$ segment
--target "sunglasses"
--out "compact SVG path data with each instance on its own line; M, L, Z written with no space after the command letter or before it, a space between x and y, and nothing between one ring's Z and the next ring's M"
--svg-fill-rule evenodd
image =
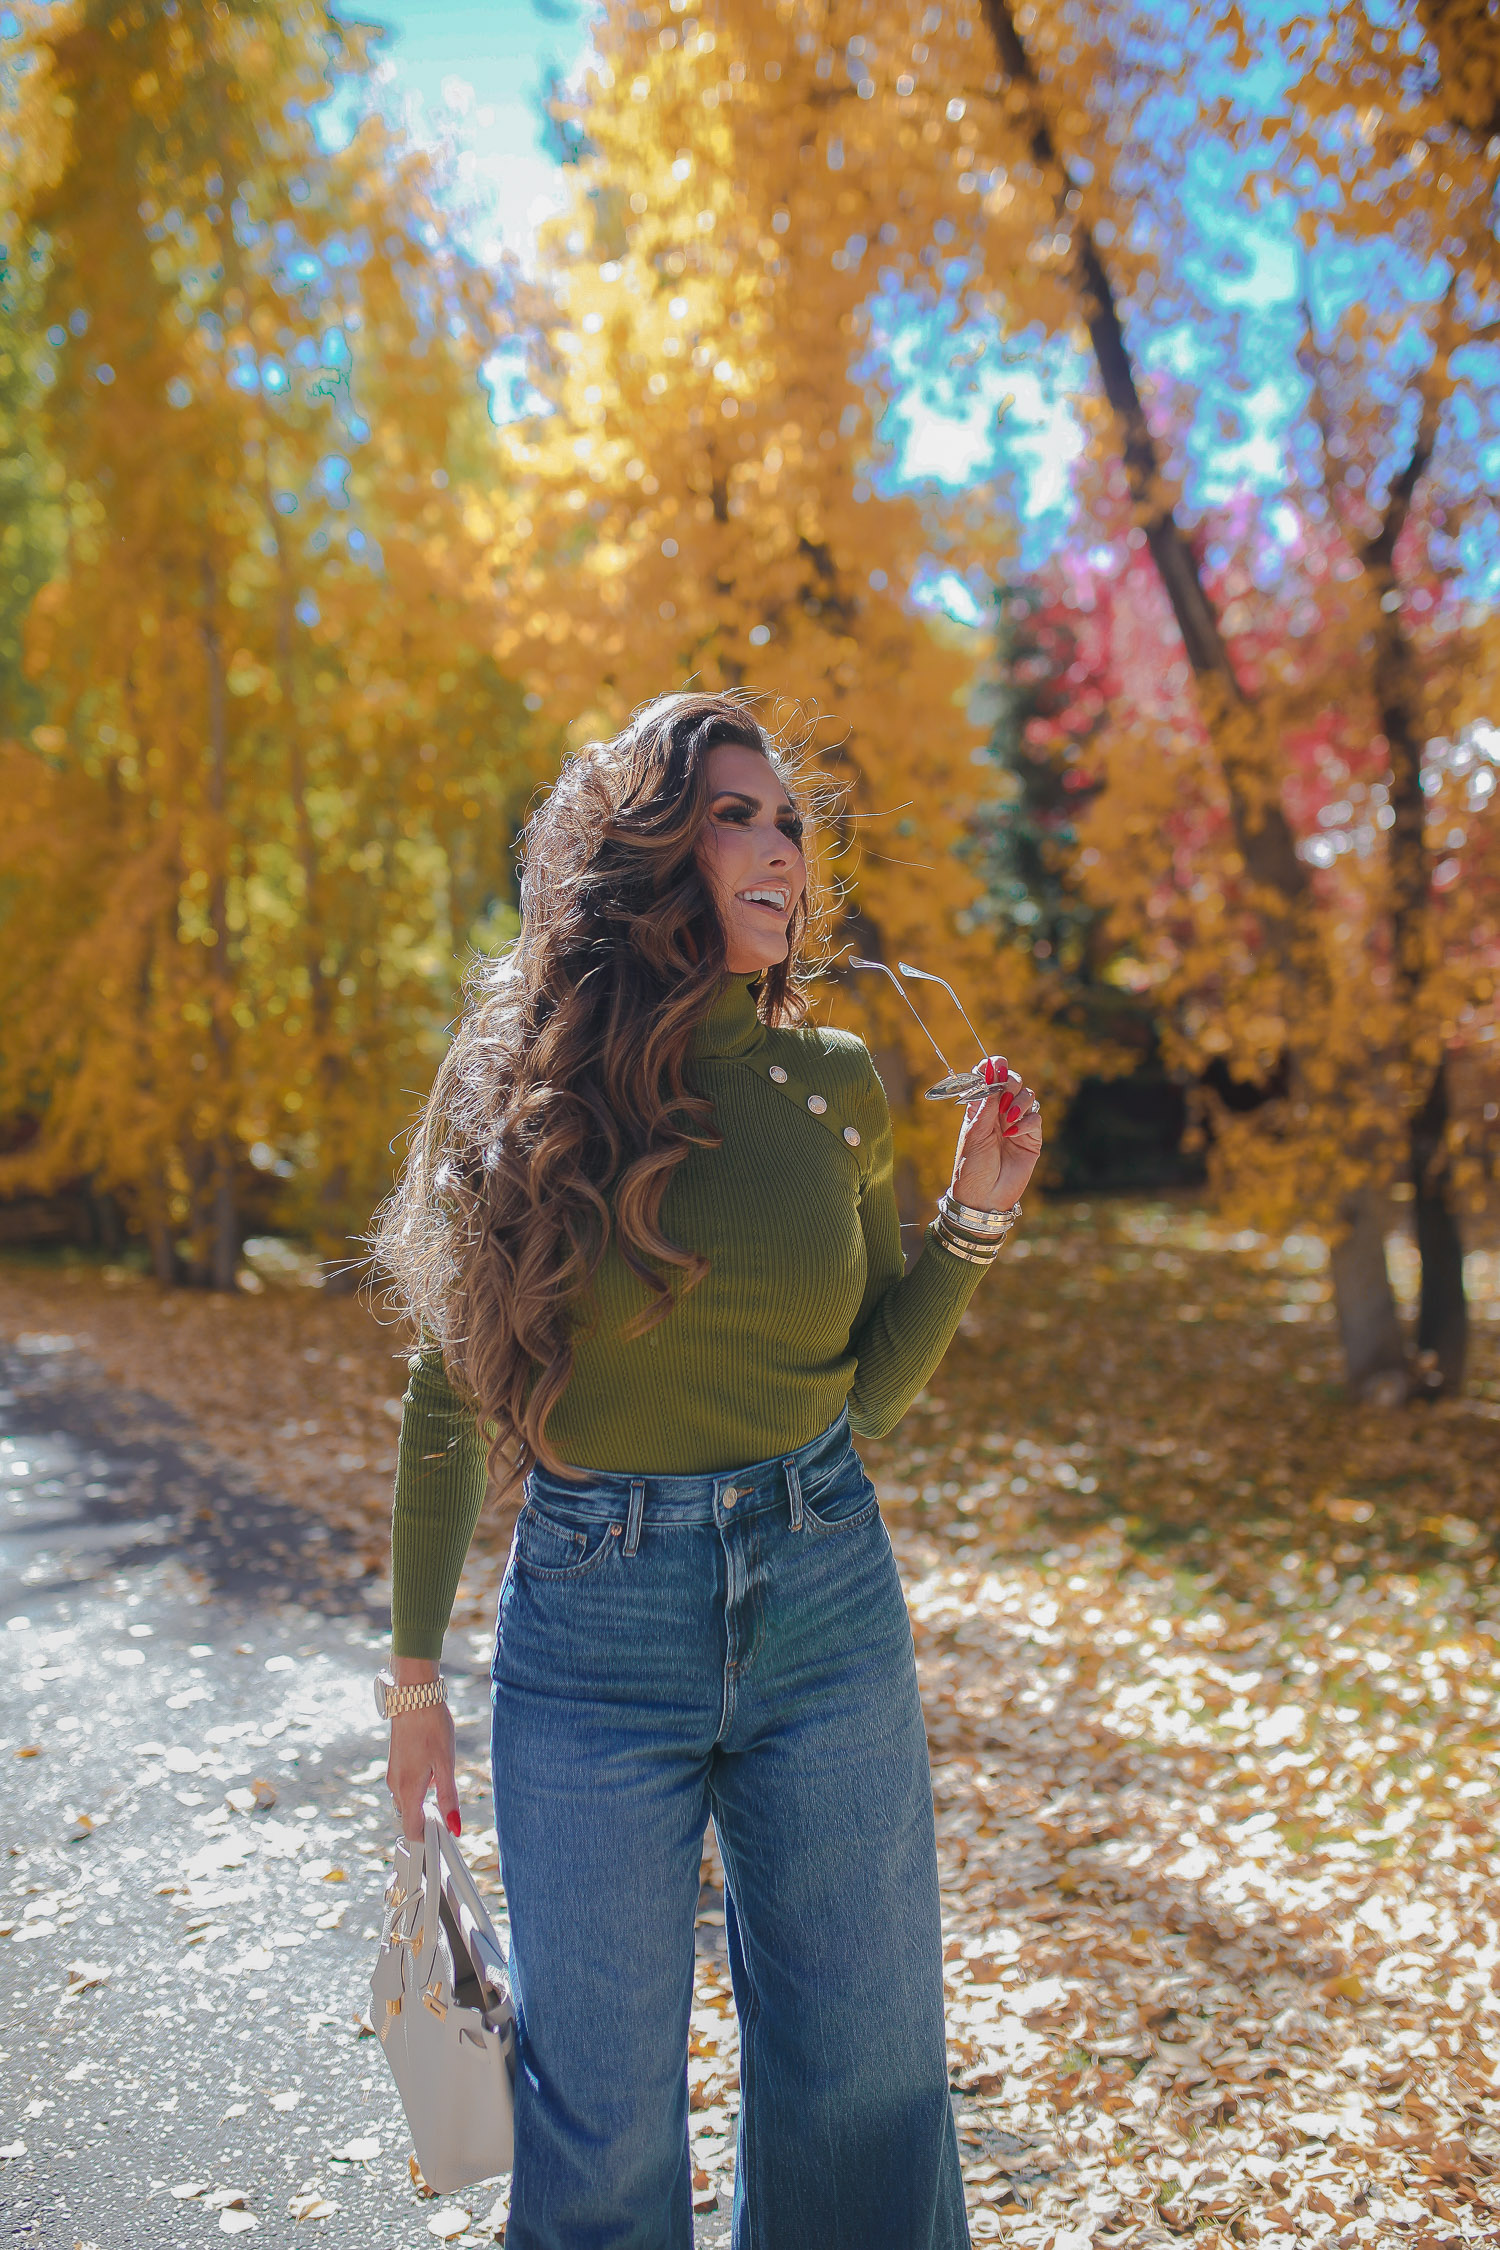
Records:
M851 954L846 957L848 967L858 970L875 970L888 976L918 1023L948 1075L926 1091L926 1100L967 1100L1005 1090L985 1074L985 1059L989 1052L950 983L939 976L899 960L894 970L886 963ZM981 1063L968 1071L956 1071L908 994L903 978L935 983L948 993L980 1051Z

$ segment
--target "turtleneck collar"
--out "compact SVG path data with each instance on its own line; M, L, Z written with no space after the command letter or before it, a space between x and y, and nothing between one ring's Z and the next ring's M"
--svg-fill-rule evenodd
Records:
M695 1055L707 1057L736 1057L750 1052L764 1036L764 1028L758 1017L755 994L759 978L730 975L725 980L712 1008L694 1032L692 1051Z

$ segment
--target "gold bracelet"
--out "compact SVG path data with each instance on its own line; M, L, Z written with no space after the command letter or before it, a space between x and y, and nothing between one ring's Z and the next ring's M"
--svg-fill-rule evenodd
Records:
M929 1223L928 1232L949 1252L964 1262L985 1268L993 1263L1001 1246L999 1241L984 1246L950 1231L940 1216Z
M946 1191L939 1202L938 1215L944 1226L965 1240L980 1245L993 1245L997 1248L1007 1240L1021 1214L1020 1203L1004 1211L993 1211L959 1204Z

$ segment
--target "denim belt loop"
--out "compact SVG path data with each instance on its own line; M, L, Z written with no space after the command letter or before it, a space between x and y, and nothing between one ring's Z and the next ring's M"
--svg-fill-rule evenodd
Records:
M787 1459L783 1464L785 1472L790 1505L790 1527L795 1533L803 1529L803 1504L799 1472L795 1460Z
M633 1480L630 1487L630 1497L623 1551L627 1555L634 1555L638 1548L645 1494L645 1482L640 1480Z

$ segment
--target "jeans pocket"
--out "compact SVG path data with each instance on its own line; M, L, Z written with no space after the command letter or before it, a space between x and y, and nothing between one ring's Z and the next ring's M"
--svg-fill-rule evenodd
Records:
M513 1565L530 1577L554 1581L577 1578L592 1572L604 1560L615 1540L615 1525L595 1520L581 1525L552 1516L528 1500L521 1510L516 1523L512 1552Z
M877 1495L857 1456L851 1451L847 1458L836 1465L821 1482L813 1482L802 1487L804 1523L816 1534L855 1530L869 1523L878 1513Z

